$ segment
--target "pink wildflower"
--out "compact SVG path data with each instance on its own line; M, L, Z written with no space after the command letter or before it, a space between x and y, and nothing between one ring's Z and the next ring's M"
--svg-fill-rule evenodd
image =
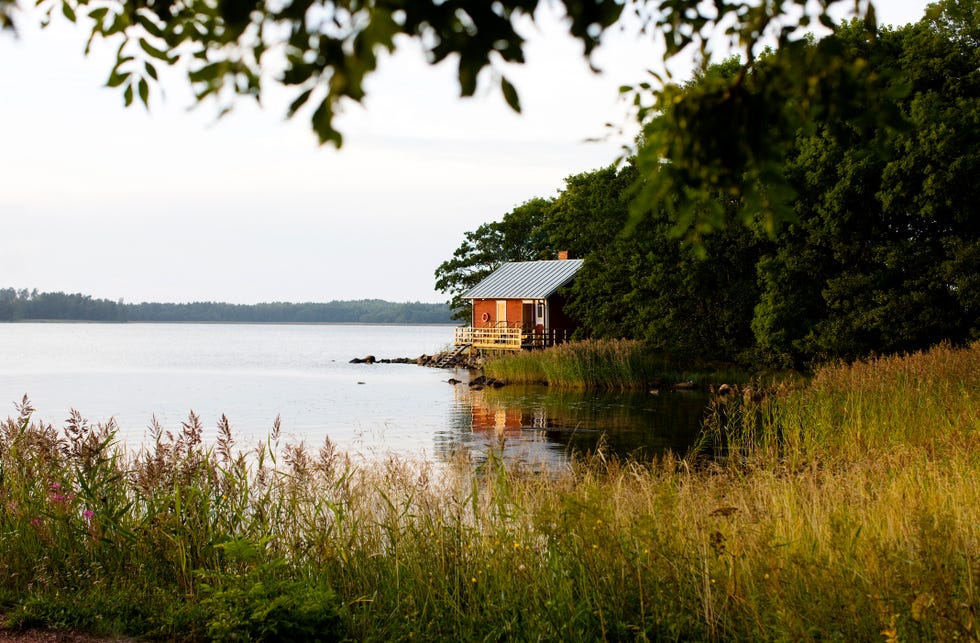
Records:
M86 520L90 519L94 516L94 512L92 510L86 509L87 510L83 510L82 515Z

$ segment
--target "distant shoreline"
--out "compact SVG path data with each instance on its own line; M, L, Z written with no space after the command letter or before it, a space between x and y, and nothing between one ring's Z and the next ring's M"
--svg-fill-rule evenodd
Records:
M346 324L453 325L452 311L447 303L393 302L377 299L295 303L289 302L267 302L255 304L235 304L223 302L206 302L172 303L152 302L130 303L93 298L80 293L45 292L0 288L0 321L19 322L46 322L50 321L120 323L249 323L300 324Z

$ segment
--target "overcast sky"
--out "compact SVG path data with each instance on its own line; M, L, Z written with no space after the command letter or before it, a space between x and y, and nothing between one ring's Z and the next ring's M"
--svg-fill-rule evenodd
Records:
M211 104L188 110L191 100L179 77L164 77L165 98L153 97L150 110L123 107L121 92L103 87L113 57L107 49L83 58L84 35L65 25L39 33L23 20L20 38L0 33L0 286L81 293L129 301L321 301L368 298L437 302L446 298L433 289L435 266L452 255L466 231L499 217L529 198L556 196L566 177L613 163L634 132L587 143L608 133L604 123L625 121L617 87L642 80L658 58L654 45L634 34L611 34L593 60L605 73L591 74L577 44L562 36L559 25L547 20L528 35L527 66L508 73L520 91L524 114L511 113L497 91L482 91L476 98L460 100L452 65L428 67L414 42L402 48L369 84L365 106L350 105L337 123L346 137L343 150L318 146L306 119L284 121L284 98L272 95L262 109L245 103L217 122ZM880 23L902 24L920 19L927 0L882 0L877 3Z

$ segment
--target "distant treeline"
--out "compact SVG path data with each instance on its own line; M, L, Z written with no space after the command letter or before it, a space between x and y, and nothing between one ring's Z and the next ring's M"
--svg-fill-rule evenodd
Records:
M173 303L129 303L100 299L81 294L52 293L5 288L0 290L0 321L43 320L121 322L202 322L303 323L385 323L410 324L451 323L448 305L413 302L399 303L375 299L350 301L333 301L325 303L300 303L278 302L249 305L213 302Z

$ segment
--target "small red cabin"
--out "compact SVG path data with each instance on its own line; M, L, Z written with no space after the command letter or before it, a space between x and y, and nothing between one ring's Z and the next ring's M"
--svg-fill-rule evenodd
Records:
M457 329L455 345L489 349L518 349L549 346L567 340L574 326L564 311L565 301L559 290L570 283L582 266L583 260L563 259L506 263L461 296L472 301L472 326Z

